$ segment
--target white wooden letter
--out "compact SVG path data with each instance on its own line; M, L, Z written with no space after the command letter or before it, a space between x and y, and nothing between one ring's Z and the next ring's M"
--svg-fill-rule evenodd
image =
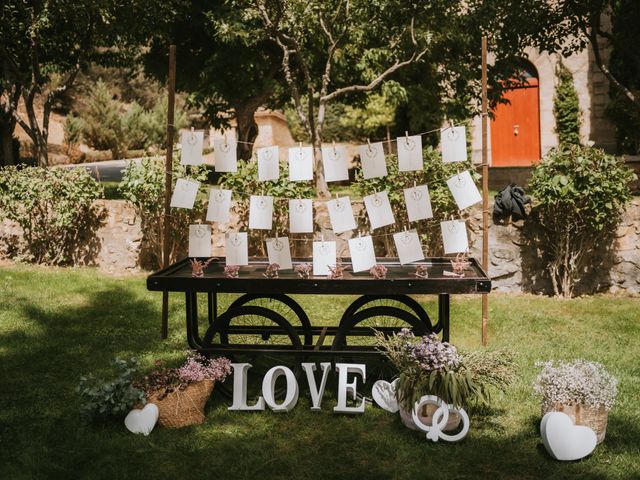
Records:
M301 363L302 367L305 371L307 378L312 401L312 405L311 410L316 411L321 411L321 404L324 393L329 372L331 368L331 362L321 362L322 376L319 389L315 379L314 372L316 369L316 363Z
M357 393L356 389L357 385L357 378L354 378L353 382L347 383L349 373L356 373L362 375L363 384L366 380L366 365L362 364L350 364L336 363L336 369L338 373L338 399L336 407L334 407L334 412L343 413L364 413L365 407L364 397L358 406L352 407L347 407L347 396L349 392L352 394L352 399L355 401Z
M284 366L277 366L270 369L265 375L263 380L262 391L265 402L274 412L287 412L294 408L297 403L299 395L299 390L297 381L292 371L288 368ZM285 374L287 384L285 400L279 404L275 402L275 385L278 377Z
M265 409L265 403L263 397L259 397L256 403L252 406L247 406L247 371L253 366L248 363L232 363L231 365L234 371L233 400L232 406L227 409L230 410L248 410L252 411Z

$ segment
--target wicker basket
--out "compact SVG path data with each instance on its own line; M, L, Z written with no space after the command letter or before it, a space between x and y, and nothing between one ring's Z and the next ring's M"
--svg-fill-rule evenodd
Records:
M156 404L159 410L159 417L158 421L161 426L172 428L176 428L203 423L205 419L204 408L211 394L215 382L211 380L204 380L202 381L189 384L184 390L177 390L168 394L162 399L158 399L159 393L154 393L147 398L148 403L152 403Z
M576 425L582 425L590 427L596 434L598 444L602 442L605 437L608 418L608 413L604 406L597 407L593 407L589 405L579 404L565 405L557 403L555 404L542 406L542 417L547 413L555 411L564 413L570 417Z

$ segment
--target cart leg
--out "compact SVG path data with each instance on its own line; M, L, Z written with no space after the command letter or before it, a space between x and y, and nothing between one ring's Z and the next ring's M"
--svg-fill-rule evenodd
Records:
M217 296L216 292L208 292L208 319L209 325L212 325L215 321L217 317Z
M443 294L439 294L438 301L438 315L439 319L438 323L442 326L442 341L449 341L449 331L450 309L450 301L449 294Z
M185 297L186 309L187 335L187 339L190 347L194 349L200 349L202 345L202 342L199 335L198 324L197 297L197 293L193 292L186 292L186 299Z

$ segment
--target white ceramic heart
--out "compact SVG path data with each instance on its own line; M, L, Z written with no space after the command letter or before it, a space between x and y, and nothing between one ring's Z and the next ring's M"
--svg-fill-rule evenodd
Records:
M392 382L388 382L383 380L379 380L375 382L372 388L372 397L376 404L381 408L392 413L395 413L399 411L399 407L396 395L396 387L398 382L398 378Z
M592 453L596 446L597 442L596 434L591 428L584 426L576 426L568 415L561 412L549 412L543 417L540 427L543 444L550 455L557 460L566 461L578 460L587 456Z
M143 409L132 409L126 417L124 421L126 428L133 433L138 434L140 433L146 436L148 436L155 426L159 416L159 411L157 406L152 403L147 403Z

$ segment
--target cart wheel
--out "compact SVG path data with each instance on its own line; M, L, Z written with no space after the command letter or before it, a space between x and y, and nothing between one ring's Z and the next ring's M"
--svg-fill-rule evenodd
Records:
M291 325L300 329L303 336L304 345L312 345L313 341L313 336L311 332L311 325L308 317L305 311L295 300L288 296L283 294L266 295L250 294L245 294L238 298L229 305L228 310L234 309L239 307L252 305L261 307L275 312L279 314L288 321ZM262 340L268 342L269 340L267 333Z
M227 355L234 363L250 363L248 390L254 393L254 397L260 396L262 379L267 370L277 365L288 366L298 377L300 369L299 361L300 355L293 352L289 354L269 354L269 347L280 345L284 348L292 350L302 350L303 346L299 336L292 325L283 316L276 312L262 307L251 305L247 305L231 309L219 316L214 326L208 329L203 340L203 349L205 353L207 349L215 346L214 340L217 336L220 346L234 347L248 350L245 352L234 352ZM227 396L232 397L233 384L232 380L220 384L219 390ZM283 384L274 391L277 399L283 397L285 388ZM254 351L262 347L266 348L261 352Z
M432 332L434 328L427 313L418 302L410 297L401 295L393 296L363 296L354 301L344 313L340 322L338 332L334 338L333 349L339 349L347 345L373 346L375 344L373 331L378 330L386 334L398 331L402 328L411 328L416 335L423 335Z

